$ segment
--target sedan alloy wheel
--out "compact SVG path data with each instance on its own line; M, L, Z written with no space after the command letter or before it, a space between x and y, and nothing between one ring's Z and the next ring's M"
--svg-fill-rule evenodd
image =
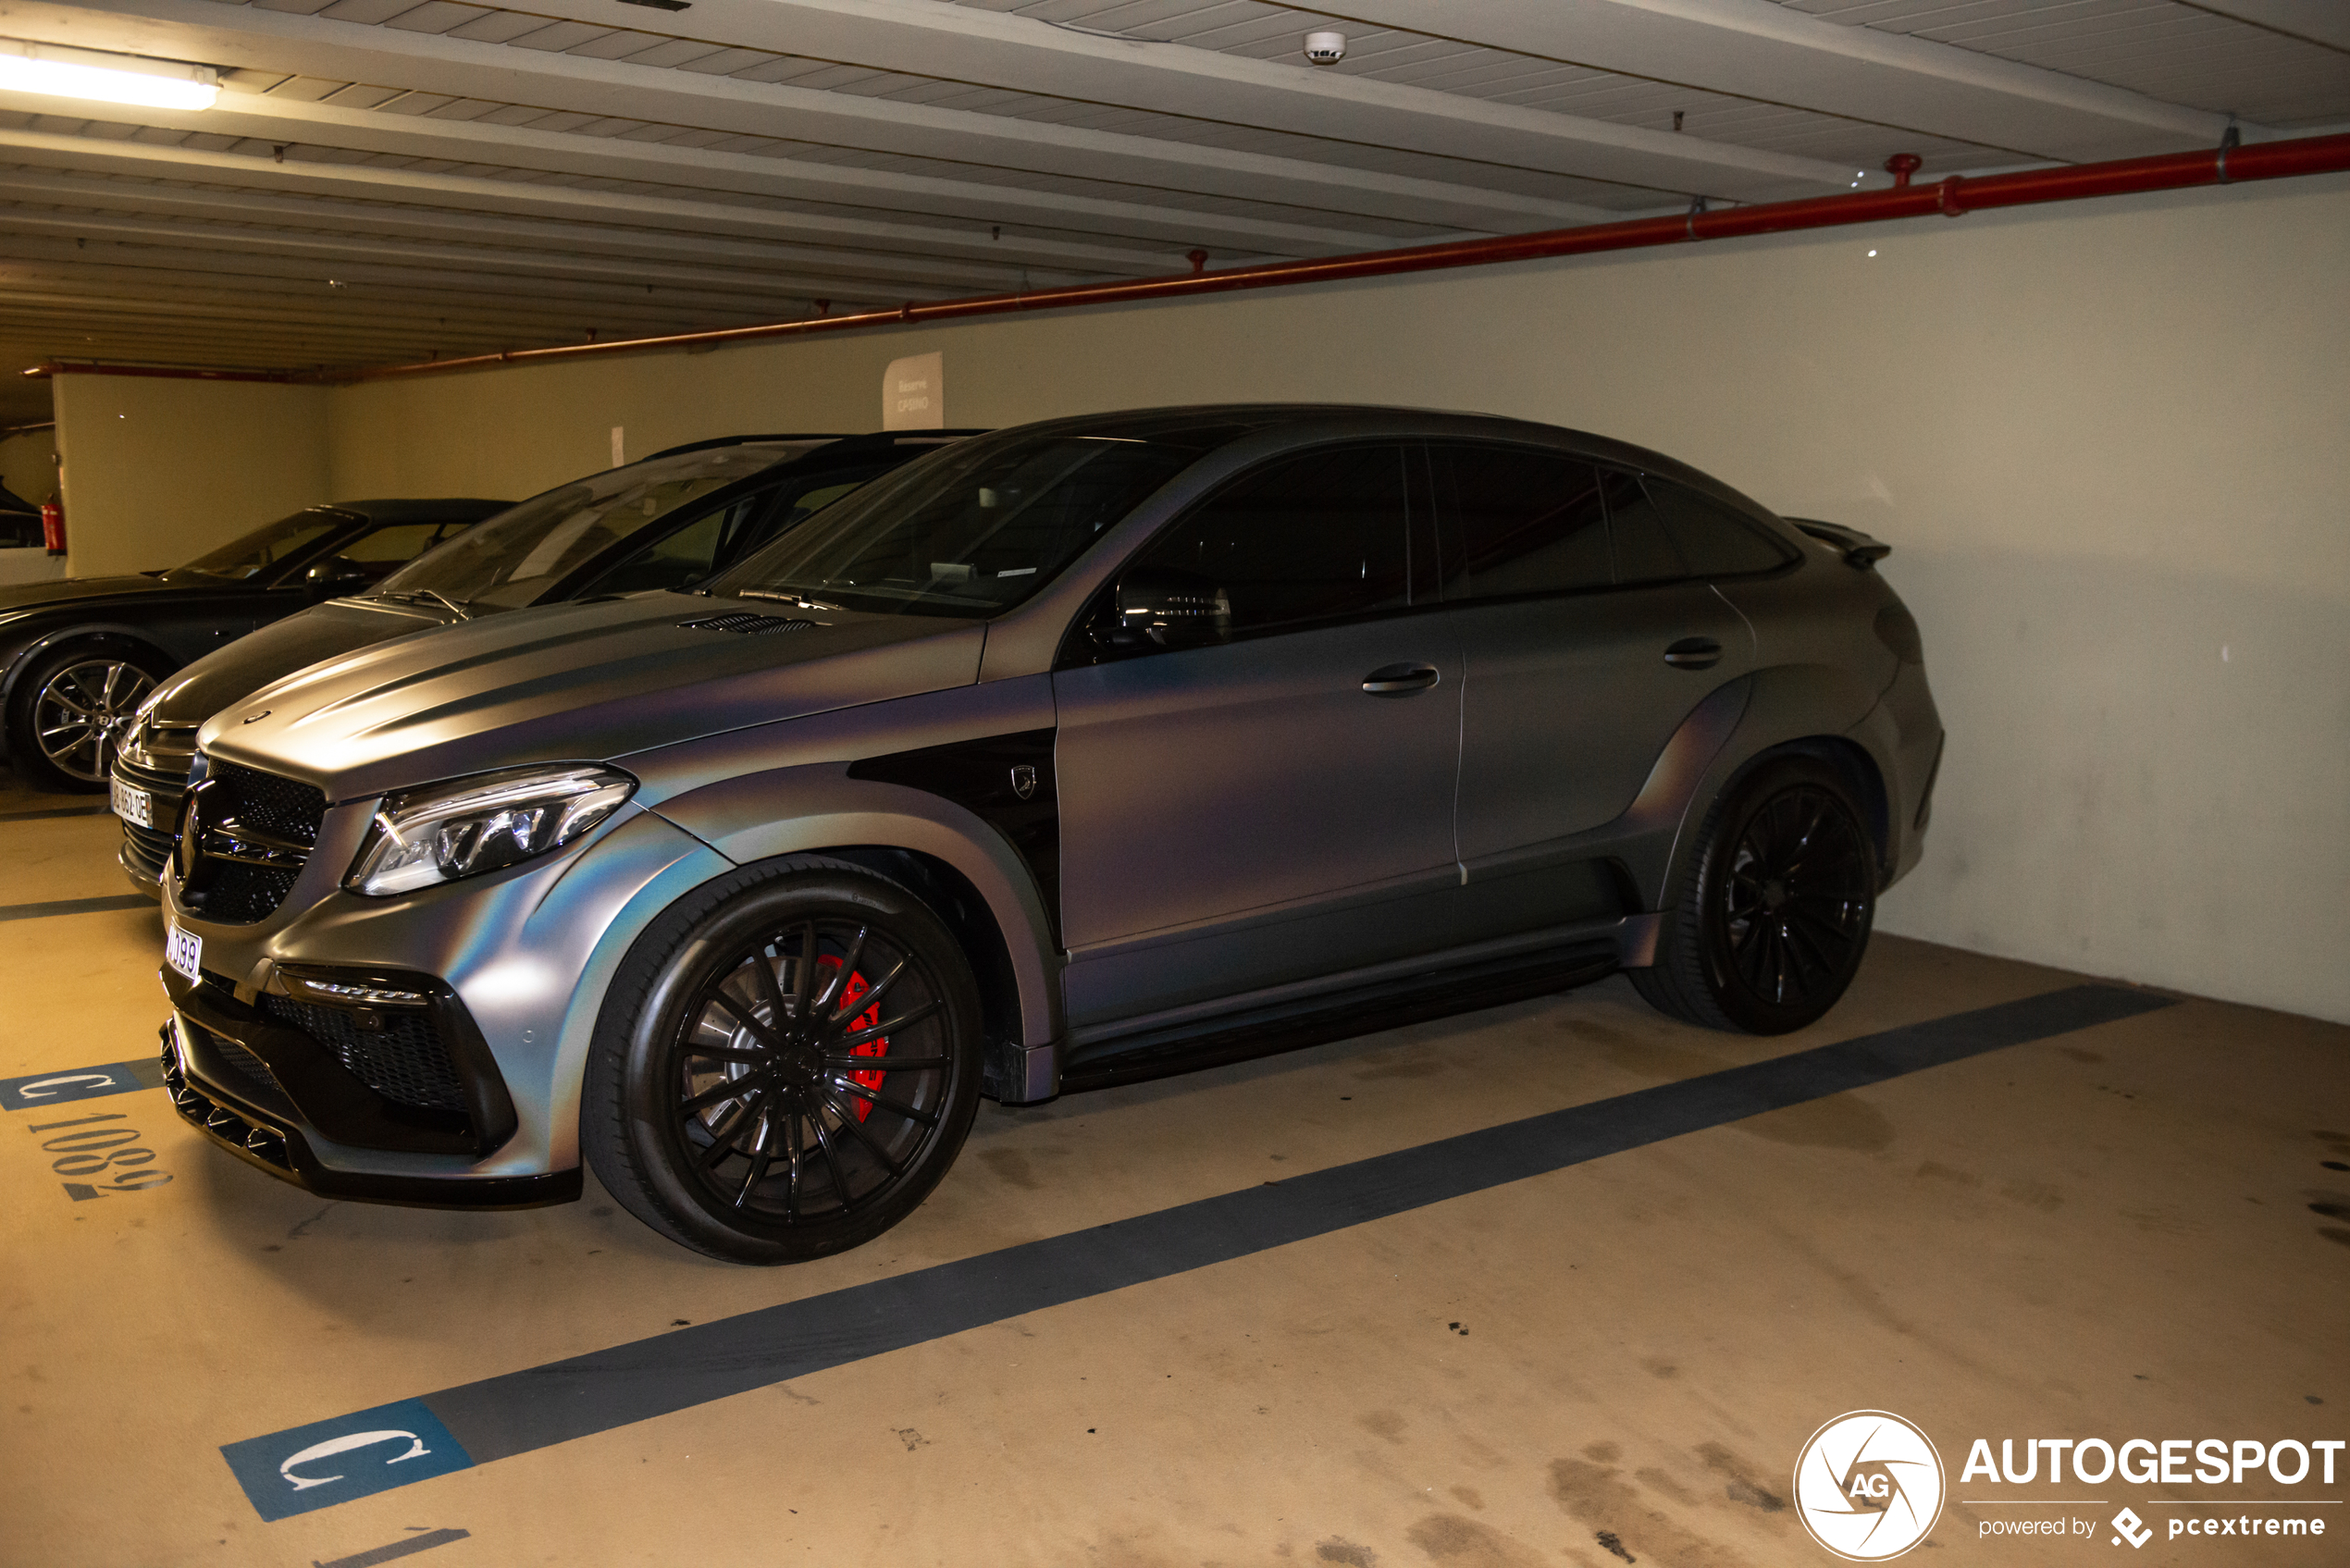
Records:
M139 665L114 654L78 657L54 666L38 679L31 705L32 733L42 761L77 789L104 787L108 752L115 739L156 685L156 678Z

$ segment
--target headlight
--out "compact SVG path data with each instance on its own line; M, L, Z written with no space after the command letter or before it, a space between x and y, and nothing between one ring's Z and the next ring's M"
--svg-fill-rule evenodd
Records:
M383 800L344 885L365 895L390 895L504 868L563 846L586 833L621 807L636 787L636 780L612 769L574 766L524 769L479 775L390 796Z

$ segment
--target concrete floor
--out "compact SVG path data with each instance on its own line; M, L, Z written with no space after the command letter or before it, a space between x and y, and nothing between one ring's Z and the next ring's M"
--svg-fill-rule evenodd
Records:
M468 1216L323 1202L230 1160L178 1121L159 1090L0 1116L6 1416L0 1460L0 1560L9 1564L897 1564L1751 1565L1831 1563L1788 1503L1798 1451L1821 1424L1853 1409L1899 1412L1932 1436L1950 1497L1921 1560L2008 1565L2114 1552L2108 1518L2127 1504L2157 1532L2127 1562L2350 1562L2350 1462L2325 1484L2016 1486L1959 1477L1973 1438L2350 1438L2350 1029L2203 1000L2000 1050L1041 1312L268 1524L223 1463L223 1444L1487 1127L2077 983L2081 976L1880 937L1851 996L1814 1031L1769 1042L1691 1031L1647 1011L1624 982L1161 1082L983 1114L956 1171L911 1220L861 1252L781 1272L729 1267L681 1251L641 1228L600 1192L556 1210ZM138 907L0 921L0 1079L151 1056L162 1017L156 917ZM122 895L111 817L20 815L84 804L0 788L0 907ZM33 1124L101 1110L123 1113L170 1183L74 1202ZM2171 1538L2171 1519L2322 1517L2325 1537ZM2058 1540L1985 1535L1995 1522L2072 1516L2094 1530Z

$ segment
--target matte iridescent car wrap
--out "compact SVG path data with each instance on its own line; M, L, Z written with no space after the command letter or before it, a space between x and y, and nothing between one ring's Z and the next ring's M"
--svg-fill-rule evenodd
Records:
M1687 865L1702 812L1762 757L1802 755L1848 771L1876 842L1873 859L1886 885L1916 862L1941 731L1898 599L1876 574L1686 465L1621 443L1515 421L1397 411L1290 407L1199 411L1246 426L1159 488L1024 602L990 620L876 614L672 592L519 611L363 649L258 690L203 727L199 772L314 787L326 804L277 906L250 921L214 920L184 897L185 852L162 883L167 921L202 941L201 984L164 971L176 1008L168 1050L183 1110L254 1161L325 1191L412 1202L535 1203L577 1191L581 1076L611 980L637 937L681 897L740 868L812 851L907 880L947 919L989 998L988 1091L1014 1104L1182 1058L1267 1048L1283 1019L1342 1016L1344 1000L1399 995L1437 969L1496 975L1498 997L1654 962L1663 902ZM1497 440L1545 446L1675 480L1738 508L1787 550L1787 569L1699 592L1731 642L1718 673L1692 677L1627 806L1597 826L1354 889L1314 906L1312 936L1360 960L1298 973L1266 969L1244 994L1217 989L1224 955L1300 930L1294 908L1093 940L1061 929L1068 911L1113 906L1131 874L1117 847L1070 859L1075 826L1112 824L1128 801L1072 797L1065 726L1106 688L1071 680L1070 629L1142 546L1222 483L1285 452L1363 438ZM455 1119L401 1142L395 1115L353 1142L308 1115L291 1080L324 1080L310 1047L286 1034L288 975L312 967L454 998L513 1106L513 1130L489 1148L451 1148ZM387 796L481 772L554 763L601 765L636 781L626 804L575 844L507 869L389 897L365 896L343 884ZM1013 797L924 780L972 748L1009 766ZM1432 909L1455 941L1418 950L1392 934ZM1557 869L1593 866L1590 903L1556 903ZM1181 833L1246 836L1251 822L1230 812L1176 822ZM1100 415L1026 428L1114 433L1138 415ZM1046 809L1059 827L1048 856L1020 826ZM235 833L200 819L196 838L237 854Z

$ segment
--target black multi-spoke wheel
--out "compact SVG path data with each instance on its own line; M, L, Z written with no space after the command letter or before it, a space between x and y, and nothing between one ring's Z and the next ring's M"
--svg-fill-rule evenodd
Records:
M153 657L87 647L60 649L46 656L25 673L10 720L9 752L31 781L49 790L80 793L105 789L113 742L157 683L160 671L149 668Z
M1769 761L1745 777L1713 808L1664 920L1654 968L1630 971L1637 988L1659 1010L1695 1023L1765 1034L1787 1032L1814 1021L1841 997L1857 969L1870 936L1878 876L1874 843L1843 780L1832 767L1812 759L1790 756Z
M600 1179L637 1216L690 1247L743 1262L779 1263L827 1254L868 1240L909 1214L935 1185L961 1145L975 1109L980 1073L979 1006L967 965L953 940L924 906L899 886L844 863L798 857L723 883L656 922L616 978L589 1074L582 1139Z

